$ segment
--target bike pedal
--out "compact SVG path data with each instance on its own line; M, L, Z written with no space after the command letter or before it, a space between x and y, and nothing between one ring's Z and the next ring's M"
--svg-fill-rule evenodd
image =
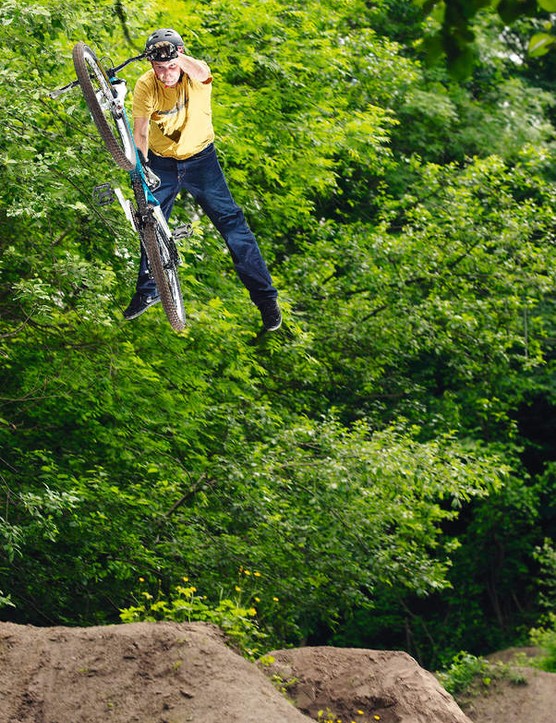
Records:
M191 224L184 224L174 228L172 231L172 235L175 240L179 240L190 237L193 233L193 229Z
M93 200L97 205L104 206L112 204L116 198L114 191L110 183L105 183L95 187L92 192Z

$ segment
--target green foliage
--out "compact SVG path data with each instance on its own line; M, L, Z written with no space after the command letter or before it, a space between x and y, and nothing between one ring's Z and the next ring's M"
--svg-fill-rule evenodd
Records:
M0 592L0 608L2 607L11 606L9 607L14 607L14 605L9 595L5 597L1 590Z
M535 664L543 670L554 673L556 670L556 613L550 613L547 617L545 626L537 628L533 628L530 632L530 639L532 644L541 648L542 654L537 658L535 658Z
M538 583L540 591L539 600L540 607L544 611L540 618L540 626L532 628L530 632L530 640L532 644L541 648L541 655L533 660L542 669L549 672L556 672L556 551L551 540L545 539L542 546L538 546L535 551L535 558L539 564L540 571Z
M555 11L556 5L552 0L415 0L414 4L423 9L426 14L431 13L440 26L439 30L423 46L431 60L436 60L441 54L445 55L451 73L458 79L465 79L471 74L475 58L474 48L475 32L474 23L478 15L485 11L495 10L506 25L512 24L522 17L534 17ZM537 33L530 38L529 51L532 57L537 57L547 52L554 38L548 33Z
M294 641L309 634L319 620L333 627L347 610L372 604L376 588L410 589L422 593L443 587L446 566L439 536L441 523L456 516L459 505L472 497L485 494L490 485L496 486L504 475L504 467L453 446L450 440L422 445L414 440L415 431L389 430L371 435L362 422L349 432L333 420L318 424L305 420L305 425L275 433L273 442L227 453L217 477L228 482L219 486L219 495L207 501L204 555L219 562L211 576L219 579L225 566L229 568L238 556L264 573L264 580L273 580L273 591L280 599L280 606L272 611L272 627L279 638Z
M535 548L535 558L539 565L540 569L538 583L540 591L539 600L540 605L545 612L553 615L556 611L556 551L551 540L545 539L542 545Z
M522 413L537 398L554 408L555 277L553 123L549 54L533 67L523 62L530 25L514 25L510 35L491 12L473 13L478 65L468 82L453 81L442 65L422 66L422 48L442 18L426 21L417 6L396 0L341 2L160 2L138 10L126 2L32 3L9 0L0 8L1 81L0 202L0 603L4 619L41 624L118 622L121 609L134 619L204 619L228 627L244 649L306 641L404 645L426 663L465 649L477 653L530 627L552 601L552 557L542 540L554 537L552 440L546 443L535 469L526 464L535 443ZM195 235L182 250L181 271L189 325L177 336L156 307L130 325L120 318L133 286L138 248L119 210L92 206L92 188L107 179L125 188L128 178L112 166L77 90L54 102L46 92L72 80L71 47L80 39L117 63L136 53L154 26L181 29L190 53L208 59L214 78L214 117L219 155L235 196L244 208L279 287L285 314L284 330L272 337L259 335L258 320L219 237L189 199L176 205L176 221L195 215ZM173 585L186 569L204 596ZM130 86L146 66L139 62L124 71ZM255 579L237 581L238 566L261 572Z
M468 692L472 686L479 678L484 686L490 685L491 679L489 674L490 664L483 658L472 655L464 651L460 651L454 658L447 670L438 674L438 678L445 689L453 695L456 695Z
M526 681L522 673L508 664L497 662L493 663L480 656L476 656L464 651L460 651L454 657L447 669L435 674L445 689L455 697L457 701L467 702L475 696L480 695L491 686L494 681L502 679L508 680L514 685L523 685Z
M219 600L217 604L211 604L206 597L197 594L197 588L192 585L177 585L167 598L159 589L155 597L144 589L139 595L144 599L137 604L121 611L120 618L125 623L145 621L151 622L163 620L179 622L201 621L211 623L218 626L245 657L254 660L262 654L261 646L268 636L259 629L256 620L257 612L255 605L257 601L256 597L246 601L242 600L242 589L235 585L235 594L232 598L228 597ZM183 582L188 583L188 578L183 578Z

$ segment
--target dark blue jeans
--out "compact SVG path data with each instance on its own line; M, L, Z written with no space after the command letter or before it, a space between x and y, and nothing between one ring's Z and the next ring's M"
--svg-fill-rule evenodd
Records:
M153 193L161 205L161 209L166 219L170 216L175 199L181 190L188 191L210 219L225 241L230 251L237 274L249 292L255 305L278 296L255 238L246 221L243 212L234 200L229 190L212 143L204 150L192 157L182 161L156 155L149 151L149 159L151 168L161 180L161 186ZM152 294L156 288L154 281L149 275L145 252L142 248L139 273L137 281L137 292Z

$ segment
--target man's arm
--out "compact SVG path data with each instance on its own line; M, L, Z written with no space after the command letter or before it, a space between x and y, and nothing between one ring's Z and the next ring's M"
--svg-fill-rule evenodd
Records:
M149 118L143 117L134 117L133 124L133 133L135 142L138 148L146 159L148 155Z
M209 66L204 61L198 60L190 56L185 55L181 46L178 50L178 61L182 70L192 79L203 83L207 82L212 78Z

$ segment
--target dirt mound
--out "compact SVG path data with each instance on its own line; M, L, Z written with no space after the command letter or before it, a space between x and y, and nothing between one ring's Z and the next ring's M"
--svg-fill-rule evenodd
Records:
M85 628L38 628L0 622L0 723L187 723L299 723L313 719L331 720L329 713L345 723L466 723L553 723L556 706L556 676L528 670L529 685L511 687L514 698L505 690L474 700L467 719L448 694L440 687L435 678L404 653L330 648L307 648L275 652L273 665L251 664L229 648L219 630L207 624L143 623ZM298 709L282 693L291 697Z
M556 719L556 674L545 672L526 666L527 658L534 657L540 653L537 648L514 648L489 656L491 662L501 662L511 665L512 673L510 677L493 681L487 694L472 698L461 704L468 715L475 723L554 723Z
M197 723L259 723L263 722L306 723L308 719L284 698L259 669L229 649L218 630L206 624L145 623L85 628L39 628L0 623L0 723L174 723L190 721Z
M276 659L270 670L282 681L294 681L288 691L299 709L316 720L320 710L332 712L334 721L379 721L383 723L470 723L452 698L440 685L432 674L420 668L414 659L404 652L395 652L324 647L279 651L270 654Z

